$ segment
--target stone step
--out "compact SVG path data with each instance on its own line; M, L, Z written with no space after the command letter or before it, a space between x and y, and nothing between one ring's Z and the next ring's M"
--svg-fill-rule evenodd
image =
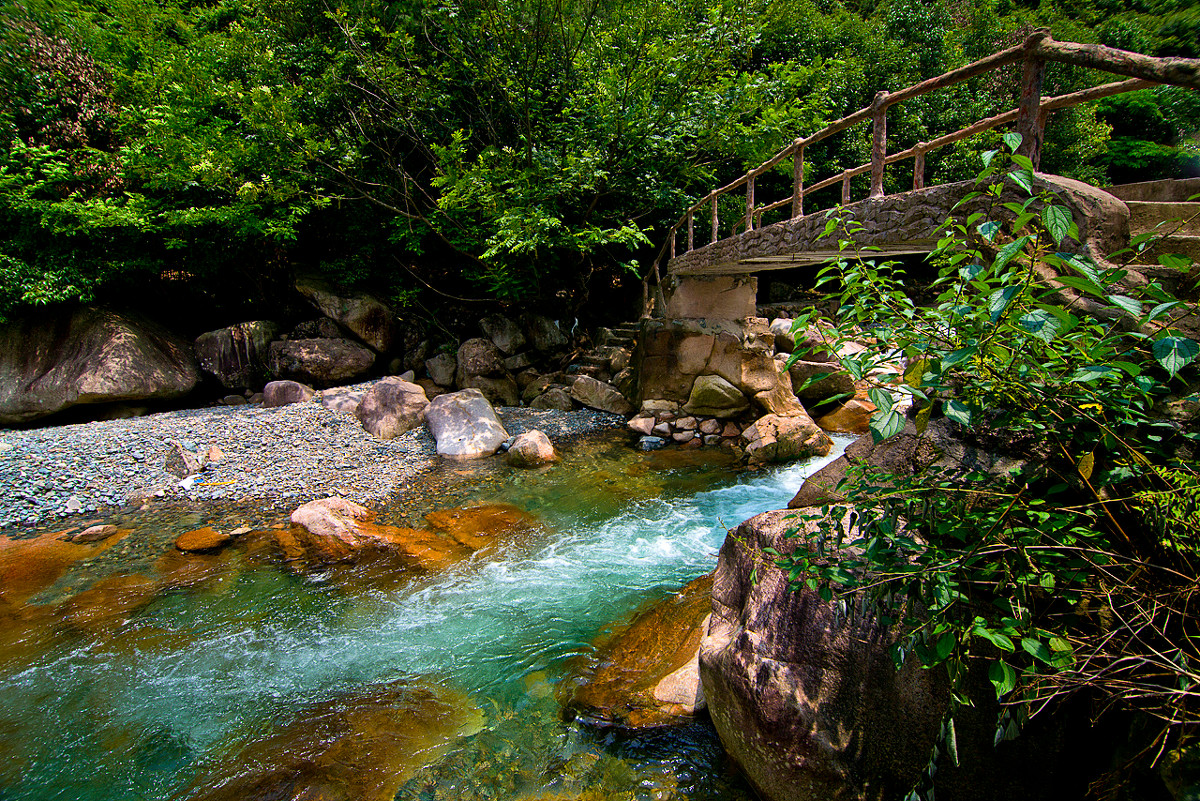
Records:
M1126 202L1133 201L1182 202L1200 193L1200 178L1191 178L1187 179L1172 179L1142 182L1104 187L1105 191Z
M1131 235L1153 232L1169 233L1173 236L1182 235L1187 236L1200 235L1200 202L1128 201L1127 205L1130 211L1130 227Z

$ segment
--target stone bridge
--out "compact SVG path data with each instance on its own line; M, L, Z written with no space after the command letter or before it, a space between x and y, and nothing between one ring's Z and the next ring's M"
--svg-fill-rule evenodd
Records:
M857 246L878 248L865 255L879 259L932 252L951 218L965 219L971 212L986 210L987 199L978 197L958 209L956 205L976 187L973 181L936 186L858 201L829 212L819 212L753 229L687 252L668 262L664 288L666 318L702 318L733 320L755 316L757 284L755 273L822 264L838 256L838 240L847 237L842 230L825 235L829 214L835 213L863 224L854 237ZM1070 209L1081 236L1077 242L1064 242L1064 250L1085 254L1103 265L1108 255L1128 245L1131 213L1128 205L1113 194L1078 181L1046 174L1037 174L1034 189L1052 194L1056 202ZM1012 214L997 208L991 216Z

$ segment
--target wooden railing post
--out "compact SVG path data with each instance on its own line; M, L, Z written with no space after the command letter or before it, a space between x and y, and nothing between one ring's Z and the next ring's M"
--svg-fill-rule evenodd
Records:
M803 196L804 146L798 146L794 154L792 209L791 216L793 220L803 216Z
M914 161L914 168L912 190L918 190L923 189L925 184L925 154L926 142L919 142L915 148Z
M1049 29L1038 29L1026 40L1025 47L1027 52L1023 64L1022 89L1016 124L1017 132L1021 134L1022 141L1016 153L1029 157L1036 170L1040 165L1040 158L1044 135L1044 120L1040 107L1045 61L1037 55L1038 46L1050 39Z
M850 177L849 170L843 171L842 184L841 201L842 205L848 205L850 202Z
M719 233L718 207L719 195L714 194L712 202L711 223L711 242L714 243L718 241Z
M687 231L688 247L687 246L688 253L694 249L694 213L689 209L687 216Z
M676 244L677 228L672 228L670 235L669 259L673 259L676 257Z
M755 180L753 174L747 178L746 222L746 231L753 230L755 199Z
M870 199L884 196L883 178L886 155L886 117L888 92L880 91L876 95L872 104L873 116L873 136Z

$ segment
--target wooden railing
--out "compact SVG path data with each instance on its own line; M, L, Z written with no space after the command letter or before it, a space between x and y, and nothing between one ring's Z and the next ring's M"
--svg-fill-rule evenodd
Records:
M745 214L735 227L749 231L761 226L763 215L789 205L792 220L804 215L804 197L841 182L841 204L851 203L850 178L870 172L870 198L884 196L884 170L887 165L914 158L913 189L924 188L925 156L929 152L990 129L1015 122L1022 139L1018 152L1038 166L1048 112L1126 92L1166 83L1200 90L1200 59L1157 58L1104 46L1054 41L1047 30L1040 29L1022 44L999 52L968 65L895 92L880 91L870 105L793 142L770 159L730 183L712 191L690 207L672 227L667 241L654 260L652 273L657 283L662 257L676 258L679 233L686 231L686 252L696 248L696 217L706 206L711 208L711 243L720 240L719 204L722 197L745 186ZM1017 108L925 143L921 142L901 152L887 154L887 110L903 101L954 85L987 72L1020 62L1023 66L1021 99ZM804 185L805 149L835 134L869 120L873 126L872 161L849 169L811 185ZM1127 76L1125 80L1051 98L1042 98L1042 81L1046 62L1062 63ZM755 195L755 180L791 157L793 162L792 196L771 203L759 204ZM645 294L649 309L649 290Z

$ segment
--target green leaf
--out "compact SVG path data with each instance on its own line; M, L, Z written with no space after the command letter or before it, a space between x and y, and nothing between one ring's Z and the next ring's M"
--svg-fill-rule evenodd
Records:
M1022 136L1019 132L1012 131L1004 133L1002 139L1005 145L1011 152L1015 152L1019 147L1022 141Z
M993 630L982 625L977 625L972 630L972 634L985 639L1001 650L1010 653L1015 651L1015 646L1011 639L1003 633Z
M1017 677L1016 671L1012 667L1002 660L996 660L989 668L989 678L996 691L997 699L1000 699L1014 689Z
M873 387L867 391L868 399L879 409L886 412L892 409L894 402L893 398L889 392L879 387Z
M968 405L956 400L948 400L943 403L943 411L946 417L953 421L965 426L971 426L972 410Z
M1142 314L1143 308L1141 302L1133 298L1122 295L1109 295L1107 298L1110 302L1133 315L1138 316Z
M1018 255L1024 246L1032 239L1032 235L1025 235L1004 246L1001 250L993 263L992 269L998 276L1013 258Z
M1080 368L1069 378L1069 382L1074 383L1083 383L1092 381L1098 378L1104 377L1113 373L1115 369L1108 365L1092 365Z
M1059 320L1049 312L1040 308L1023 315L1017 320L1017 325L1026 332L1048 343L1052 341L1058 333L1060 326Z
M938 640L935 647L935 652L939 661L945 660L952 654L957 641L957 639L954 633L947 631Z
M1032 193L1033 189L1033 176L1032 171L1024 169L1018 169L1009 173L1009 176L1014 182L1028 193Z
M984 152L981 157L985 167L990 167L991 164L994 158L999 152L998 150L990 150Z
M1154 342L1152 346L1152 354L1161 366L1173 377L1184 367L1191 363L1200 353L1200 345L1193 340L1177 336L1166 336Z
M974 356L977 351L977 347L973 346L969 346L953 351L942 359L943 368L947 368L955 365L970 357Z
M990 314L990 318L993 323L998 321L1007 309L1013 299L1020 290L1020 286L1016 285L1011 285L995 291L988 299L988 307Z
M1021 648L1036 659L1046 664L1051 664L1052 658L1050 650L1045 643L1038 639L1030 637L1025 637L1021 639Z
M894 410L884 411L880 410L871 416L870 428L874 441L881 442L901 432L905 424L905 419L903 415Z
M1060 245L1070 232L1072 217L1070 210L1065 207L1056 205L1047 205L1042 210L1041 219L1044 226L1056 243Z
M977 229L978 233L986 240L990 242L994 241L996 236L1000 229L1000 222L993 220L988 220L979 225Z
M1082 277L1067 275L1060 275L1055 280L1059 283L1070 288L1078 290L1097 297L1105 297L1105 291L1098 283Z
M1163 254L1158 256L1158 260L1159 264L1170 269L1181 271L1187 271L1190 267L1192 263L1192 259L1188 257L1175 254Z

